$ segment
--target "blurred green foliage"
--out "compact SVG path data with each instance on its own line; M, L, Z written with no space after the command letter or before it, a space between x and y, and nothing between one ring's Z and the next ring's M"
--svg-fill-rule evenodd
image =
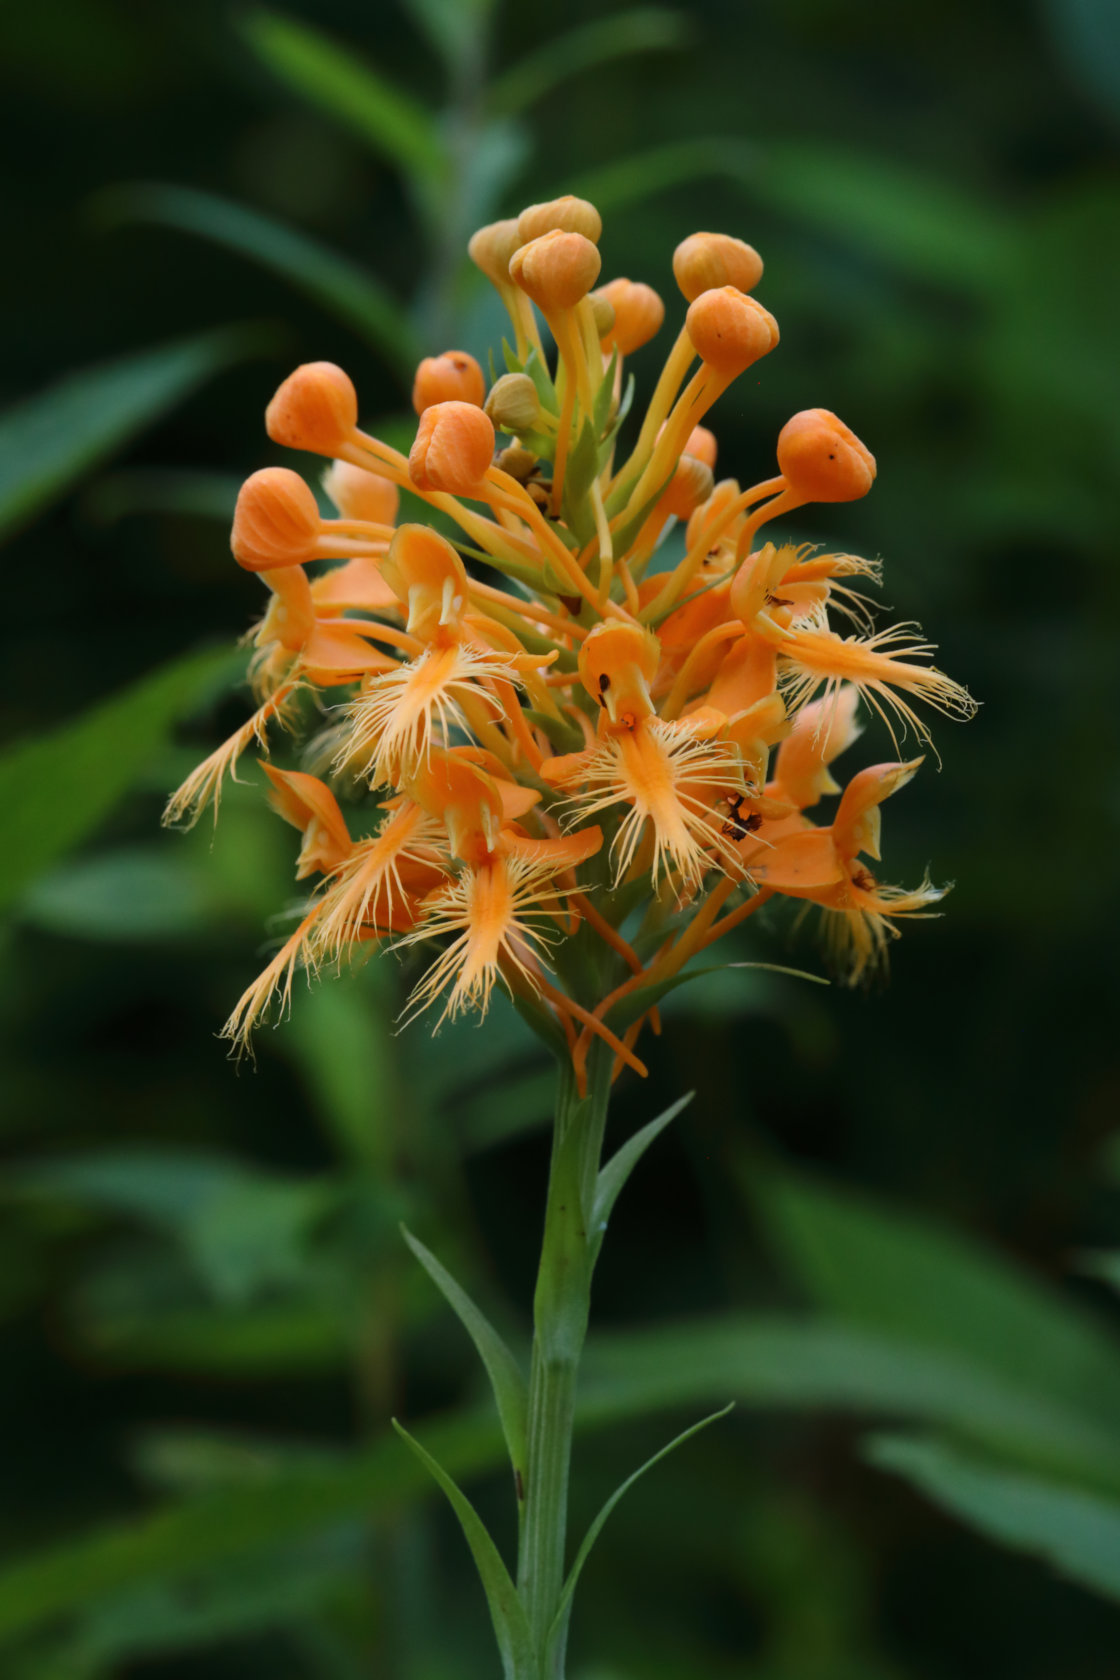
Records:
M1120 1593L1120 1176L1114 1139L1120 1089L1114 1021L1116 564L1120 23L1109 0L951 0L937 12L799 0L541 12L463 0L289 0L283 9L46 0L0 13L0 109L17 241L6 265L0 522L16 610L6 615L0 805L8 915L0 951L5 1146L0 1318L5 1354L0 1666L16 1680L252 1676L440 1680L492 1673L485 1609L451 1520L387 1421L399 1411L509 1542L500 1429L466 1335L398 1234L401 1220L467 1285L515 1351L522 1349L546 1160L551 1069L514 1014L396 1038L391 1024L408 969L389 960L307 994L238 1079L213 1036L291 897L292 846L251 786L231 788L217 834L157 838L162 793L241 714L228 647L254 610L258 586L229 563L223 526L242 475L274 458L259 420L267 394L295 361L327 356L352 367L367 415L399 428L413 356L456 342L482 356L501 322L461 259L472 226L559 190L585 191L605 211L604 271L650 280L671 300L671 248L698 225L742 233L762 250L784 346L715 412L724 472L760 477L788 412L821 402L843 414L879 454L880 478L868 502L806 514L799 534L883 554L896 615L921 615L985 708L968 732L938 731L945 771L918 779L887 831L891 873L958 879L943 921L907 932L886 991L851 997L749 966L708 975L668 998L649 1089L620 1088L617 1143L688 1088L696 1099L642 1160L612 1216L582 1397L575 1526L700 1408L739 1401L736 1412L656 1468L615 1511L582 1579L571 1648L578 1679L1112 1680ZM735 955L816 968L812 937L776 913Z

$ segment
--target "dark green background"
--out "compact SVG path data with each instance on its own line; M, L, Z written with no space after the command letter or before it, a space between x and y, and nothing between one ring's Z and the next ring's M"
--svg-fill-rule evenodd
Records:
M922 619L948 669L984 703L975 723L936 728L941 755L885 813L887 878L955 880L944 919L907 928L887 987L856 994L739 972L682 993L651 1053L652 1087L620 1086L618 1136L689 1087L698 1095L621 1203L597 1283L599 1324L798 1306L804 1297L761 1232L749 1185L770 1153L981 1237L1113 1320L1110 1293L1076 1275L1075 1252L1120 1241L1120 1210L1102 1154L1120 1102L1115 1005L1117 470L1120 463L1120 29L1108 0L949 0L937 8L792 0L743 5L702 0L674 45L588 69L521 114L529 162L499 210L572 187L603 187L605 272L651 281L679 320L670 253L697 226L746 236L767 260L759 295L781 322L782 346L716 408L721 470L748 482L768 475L776 430L797 407L834 408L878 454L879 480L867 502L807 512L796 534L883 556L891 616ZM293 1026L263 1034L258 1071L235 1074L213 1034L253 971L266 919L291 899L289 833L236 793L217 839L157 836L162 790L244 713L235 698L201 714L52 881L20 899L3 941L4 1145L12 1165L1 1233L3 1545L13 1558L245 1469L205 1459L215 1440L343 1451L398 1407L412 1420L476 1387L461 1333L399 1254L393 1223L403 1210L524 1327L546 1158L544 1082L514 1032L384 1035L402 973L391 961L338 988L341 1012L297 992ZM176 506L188 490L219 509L239 476L276 459L260 418L271 389L295 362L327 357L351 369L368 417L400 415L408 395L378 352L276 275L209 242L111 217L103 191L119 182L172 181L256 207L351 255L404 301L421 295L428 256L396 168L269 73L225 4L43 0L0 10L0 122L6 166L0 402L11 403L77 367L232 321L259 327L260 343L12 537L5 551L3 734L14 738L66 719L178 653L243 631L260 591L230 560L222 520ZM1120 1672L1117 1608L974 1535L859 1458L859 1428L826 1409L807 1418L745 1408L657 1472L620 1512L589 1572L572 1648L576 1676L753 1676L779 1680L1106 1680ZM91 1635L81 1616L48 1622L11 1648L11 1673L34 1680L79 1676L489 1675L483 1605L451 1521L429 1506L375 1532L330 1524L304 1551L255 1564L273 1597L209 1633L136 1634L145 1605L106 1596L131 1633ZM33 1192L27 1164L141 1146L231 1156L294 1187L329 1184L341 1156L358 1163L310 1250L258 1235L251 1307L315 1301L254 1356L225 1302L193 1297L159 1232L80 1194ZM348 42L411 94L441 105L446 78L408 13L356 0L289 0L285 10ZM587 1438L575 1496L581 1518L666 1432L648 1419ZM492 57L499 70L599 10L580 0L564 16L508 3L496 13ZM368 1138L340 1142L355 1105L333 1095L329 1067L352 1035L377 1069ZM820 966L811 931L779 913L736 955ZM445 300L456 326L418 327L425 352L453 334L481 356L490 319L468 284ZM196 1341L163 1337L197 1306ZM890 756L888 742L864 739L856 761ZM172 1436L190 1464L160 1472ZM629 174L605 167L665 147ZM480 1501L506 1521L498 1482Z

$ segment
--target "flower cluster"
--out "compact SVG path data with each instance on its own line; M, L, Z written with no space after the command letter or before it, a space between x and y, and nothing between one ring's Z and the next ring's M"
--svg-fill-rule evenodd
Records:
M279 387L265 418L273 442L330 459L322 486L337 514L326 518L305 479L282 467L256 472L241 489L232 534L233 555L268 587L267 611L251 633L256 711L172 796L169 821L193 820L252 743L320 717L302 771L263 764L274 809L303 834L297 878L318 877L296 929L236 1006L224 1032L240 1046L275 996L287 1003L298 966L314 973L377 941L442 945L410 1008L485 1009L498 980L570 1051L580 1078L593 1037L641 1072L633 1043L666 987L690 960L776 894L820 905L849 981L880 963L898 918L926 913L944 889L887 887L877 879L881 803L912 777L921 758L864 768L841 792L830 767L858 735L861 704L894 732L930 738L915 702L963 718L975 709L965 690L934 667L913 625L875 631L860 583L877 583L878 566L856 556L758 540L763 527L809 503L854 501L872 488L876 462L851 429L824 408L795 414L777 437L777 473L752 487L714 478L716 439L702 423L721 393L779 342L777 322L751 294L764 268L753 247L727 235L697 232L677 247L672 268L688 309L628 453L619 447L634 388L625 361L662 327L664 303L649 286L620 277L598 288L600 216L589 202L567 196L479 230L469 255L499 291L513 325L503 373L489 382L472 356L453 350L420 363L412 395L419 425L408 457L359 429L356 391L344 371L326 362L301 366ZM401 489L431 509L431 523L398 522ZM839 792L830 823L807 814ZM363 832L355 835L337 799L341 792Z

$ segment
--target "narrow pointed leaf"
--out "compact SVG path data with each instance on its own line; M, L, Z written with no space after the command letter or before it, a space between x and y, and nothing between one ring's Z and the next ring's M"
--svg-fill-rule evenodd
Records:
M508 114L527 110L565 80L614 59L633 57L640 53L678 48L687 42L691 30L686 14L658 7L639 7L597 20L550 39L531 54L503 74L491 88L491 107Z
M645 1462L623 1482L607 1500L592 1523L581 1545L563 1588L556 1617L549 1634L549 1644L553 1645L564 1637L572 1600L582 1570L599 1535L616 1506L633 1485L654 1466L680 1446L711 1424L729 1414L736 1403L732 1402L683 1431Z
M352 46L336 43L312 26L264 9L250 12L241 25L250 46L282 81L354 134L380 156L394 163L415 183L429 188L445 179L446 159L434 116L424 106L358 56Z
M523 1479L526 1465L527 1409L528 1401L525 1378L514 1356L502 1338L466 1292L428 1249L402 1223L401 1230L405 1241L457 1315L470 1336L490 1379L515 1477Z
M615 376L618 362L618 352L615 348L595 396L593 408L592 423L596 438L602 440L607 430L608 419L613 396Z
M966 1454L944 1442L888 1435L871 1438L864 1455L877 1467L902 1476L928 1498L997 1544L1035 1556L1065 1577L1120 1603L1120 1503L1084 1491Z
M146 426L254 345L251 336L240 330L224 330L173 342L75 373L0 414L0 537L30 518Z
M637 1163L650 1145L691 1102L696 1093L690 1092L680 1098L660 1115L644 1126L622 1145L599 1172L592 1212L591 1239L595 1253L600 1245L617 1198Z
M853 1324L949 1351L1000 1375L1029 1394L1071 1405L1113 1429L1120 1410L1120 1349L1092 1314L961 1232L920 1220L914 1212L891 1209L843 1188L793 1173L765 1168L752 1176L760 1211L777 1245L817 1304Z
M596 527L587 502L588 493L599 469L598 446L594 427L590 420L585 420L574 447L569 455L564 478L563 499L566 521L569 527L575 530L581 541L588 541Z
M490 1535L470 1502L443 1468L397 1420L393 1419L393 1427L439 1485L455 1511L472 1554L486 1594L501 1656L505 1680L520 1680L533 1672L534 1657L527 1619L513 1582Z
M164 226L210 240L280 275L375 347L402 376L410 376L419 352L406 312L365 269L308 235L254 209L196 189L159 183L139 183L110 188L95 201L95 212L107 222L139 222Z
M162 668L97 705L81 717L44 734L15 743L0 755L0 849L6 861L0 885L0 909L13 902L25 887L92 832L149 767L156 753L167 742L174 721L234 680L244 661L226 648L193 653Z

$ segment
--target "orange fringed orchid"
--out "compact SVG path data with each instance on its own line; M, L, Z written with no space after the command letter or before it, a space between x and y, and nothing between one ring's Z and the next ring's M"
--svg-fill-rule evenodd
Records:
M168 820L193 821L254 741L267 753L272 723L296 731L329 706L331 750L312 761L328 778L264 763L271 804L302 836L295 878L316 880L295 931L236 1006L225 1031L241 1047L274 997L287 1004L298 967L313 974L381 941L437 947L409 1009L485 1010L497 983L568 1049L580 1084L594 1043L641 1072L633 1046L666 980L765 902L784 897L821 907L846 980L859 981L882 957L900 918L926 914L942 893L925 881L912 891L882 885L868 865L879 860L880 804L909 781L922 760L873 765L839 788L830 766L859 736L861 704L896 731L930 741L920 704L962 718L975 709L966 691L930 663L931 648L910 625L878 629L859 585L879 581L876 562L758 538L760 531L807 504L856 500L872 489L877 463L852 430L825 408L795 414L777 437L775 470L751 486L714 478L717 441L704 422L726 388L778 344L778 322L752 295L764 272L757 252L728 234L694 233L677 248L672 271L688 308L639 426L623 433L623 360L660 330L666 305L645 282L600 279L599 213L584 200L563 197L476 232L469 252L509 309L515 347L489 393L479 361L449 350L421 362L412 392L418 432L407 456L360 429L356 391L341 368L318 362L296 369L269 404L266 426L274 442L327 457L323 502L298 474L276 465L251 475L237 503L232 552L268 591L249 666L258 709L172 796ZM402 488L439 515L441 527L397 521ZM578 928L600 946L598 961L568 959ZM674 526L684 538L674 564L661 559ZM366 800L346 817L338 798L348 788ZM805 815L840 793L829 822ZM538 310L558 349L550 369Z

